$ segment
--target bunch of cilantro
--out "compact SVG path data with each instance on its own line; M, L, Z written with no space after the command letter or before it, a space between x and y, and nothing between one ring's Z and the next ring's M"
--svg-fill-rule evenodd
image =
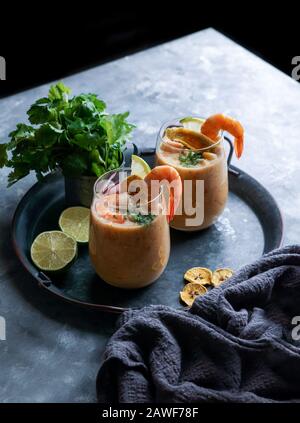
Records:
M42 178L45 174L58 168L62 170L63 174L70 177L78 177L82 175L94 175L98 177L105 172L119 167L122 162L122 157L126 142L129 138L134 125L127 122L128 113L118 114L109 114L105 112L106 104L94 94L82 94L69 98L71 90L60 82L50 88L48 97L42 98L36 101L27 112L30 125L20 123L13 132L9 133L10 141L5 144L0 144L0 167L7 166L13 169L8 177L8 187L27 175L31 170L35 171L38 179Z

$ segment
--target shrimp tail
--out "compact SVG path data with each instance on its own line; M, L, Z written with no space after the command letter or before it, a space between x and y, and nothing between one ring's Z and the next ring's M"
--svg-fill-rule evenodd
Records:
M179 205L182 194L182 184L180 176L176 169L170 166L166 165L162 165L156 167L149 172L144 179L150 188L151 190L151 182L156 181L160 183L160 184L165 182L169 184L168 187L169 194L168 205L166 216L169 223L173 218L175 213Z
M171 190L170 191L169 208L167 216L167 220L169 224L173 219L175 211L174 206L174 193L173 189Z
M241 156L243 151L244 143L243 137L238 137L234 139L234 148L236 156L239 159Z

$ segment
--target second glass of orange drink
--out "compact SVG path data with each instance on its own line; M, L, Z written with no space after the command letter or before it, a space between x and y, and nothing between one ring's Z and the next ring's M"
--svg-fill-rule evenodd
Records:
M172 165L178 172L182 180L182 198L173 220L170 224L173 228L184 231L192 231L204 229L212 225L224 210L228 194L228 178L227 161L223 142L223 130L226 130L235 136L235 150L238 157L241 155L243 146L243 129L239 122L220 114L214 115L207 119L193 117L178 119L165 123L159 131L156 149L156 165Z

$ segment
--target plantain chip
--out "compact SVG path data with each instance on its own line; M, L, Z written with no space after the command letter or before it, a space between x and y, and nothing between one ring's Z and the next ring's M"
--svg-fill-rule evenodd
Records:
M198 283L202 285L210 285L212 282L212 277L213 275L211 270L207 268L201 267L194 267L190 269L185 273L184 278L186 281L194 283Z
M211 146L213 144L212 140L200 132L198 133L192 130L186 128L180 127L170 127L166 129L165 134L169 140L180 143L186 147L192 150L197 150Z
M184 286L183 291L180 292L180 297L182 301L190 307L193 303L196 297L204 295L207 291L207 289L202 285L198 283L189 283Z
M215 286L213 287L217 287L219 286L234 274L233 270L229 268L219 268L221 269L217 269L213 272L212 279L212 284Z

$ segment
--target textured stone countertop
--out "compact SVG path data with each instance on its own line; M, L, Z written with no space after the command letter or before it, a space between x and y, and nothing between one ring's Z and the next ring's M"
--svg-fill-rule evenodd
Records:
M246 150L238 166L252 175L268 188L280 205L285 219L285 244L297 243L300 238L300 175L299 171L300 147L300 121L299 117L300 85L290 78L214 30L208 29L183 38L65 78L64 82L72 88L74 93L85 92L94 92L106 100L111 112L131 110L131 122L138 124L133 140L139 145L154 146L157 132L162 122L174 117L192 114L206 116L216 112L224 112L241 120L246 130ZM0 402L96 402L95 379L106 342L114 330L116 318L110 315L90 313L54 300L36 287L15 256L10 239L10 224L17 203L36 179L32 174L9 189L5 189L8 169L1 169L0 174L0 313L6 320L6 341L0 341ZM4 141L17 122L25 120L27 107L36 99L47 94L48 84L0 100L0 142Z

